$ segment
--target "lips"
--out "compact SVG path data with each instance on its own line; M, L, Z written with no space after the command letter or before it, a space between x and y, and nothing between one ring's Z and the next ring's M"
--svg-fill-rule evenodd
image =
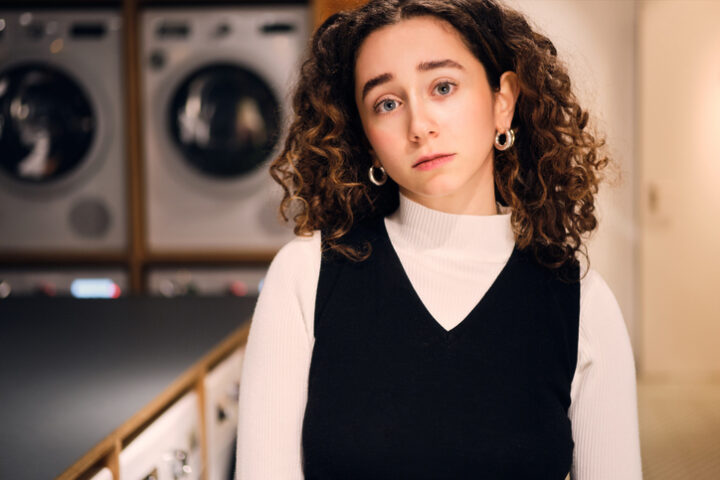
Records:
M453 155L455 154L449 153L438 153L436 154L431 154L420 157L413 165L413 168L418 167L418 166L430 161L443 157L448 157Z

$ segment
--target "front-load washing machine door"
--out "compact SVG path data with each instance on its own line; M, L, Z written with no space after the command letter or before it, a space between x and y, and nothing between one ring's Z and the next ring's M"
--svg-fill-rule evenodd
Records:
M96 116L88 94L77 81L65 72L55 67L38 62L15 65L0 72L0 162L0 171L13 180L24 183L39 184L53 183L70 175L81 167L91 147L96 135Z
M179 85L170 100L168 114L168 128L173 142L180 152L183 159L196 171L208 177L220 179L233 179L247 174L255 170L265 162L279 140L282 116L279 103L272 90L260 76L238 64L216 63L203 66L191 72Z

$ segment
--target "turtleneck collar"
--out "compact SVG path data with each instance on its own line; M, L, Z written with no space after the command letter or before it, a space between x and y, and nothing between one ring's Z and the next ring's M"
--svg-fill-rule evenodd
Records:
M461 255L473 260L492 262L503 262L507 260L515 244L511 223L511 209L497 203L499 213L494 215L477 215L451 214L428 208L400 194L398 209L386 218L386 227L393 243L398 247L431 252L439 249L452 256Z

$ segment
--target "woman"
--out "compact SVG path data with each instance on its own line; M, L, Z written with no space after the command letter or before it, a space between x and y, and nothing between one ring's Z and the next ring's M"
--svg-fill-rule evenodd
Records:
M633 355L623 318L613 294L597 272L581 269L575 254L585 248L581 237L595 229L594 199L607 158L598 153L603 144L586 130L588 117L571 92L570 81L549 39L531 29L523 16L490 0L379 0L329 18L316 32L294 96L295 115L284 150L271 167L272 176L286 189L281 211L294 219L296 237L273 260L254 314L243 366L238 433L238 475L240 479L390 478L625 479L641 478Z

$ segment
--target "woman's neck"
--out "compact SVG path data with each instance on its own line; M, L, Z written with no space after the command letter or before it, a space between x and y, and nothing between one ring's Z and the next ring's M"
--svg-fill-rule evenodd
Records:
M450 254L462 255L471 258L493 261L507 258L508 252L512 250L515 241L510 219L512 209L495 204L495 214L485 215L472 215L448 213L432 209L416 202L401 193L397 210L386 219L386 224L394 244L399 247L426 250L444 249Z
M409 199L427 208L438 211L451 214L474 215L493 215L497 214L495 195L493 190L485 191L481 189L460 191L453 195L434 197L419 195L400 187L400 193Z

